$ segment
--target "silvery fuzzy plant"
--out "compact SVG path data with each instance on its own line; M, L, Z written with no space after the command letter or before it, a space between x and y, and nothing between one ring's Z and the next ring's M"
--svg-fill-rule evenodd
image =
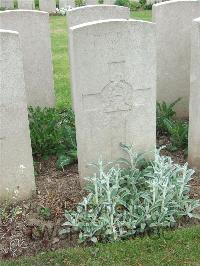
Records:
M151 162L146 163L141 155L137 155L134 151L132 147L121 145L128 155L130 160L122 159L116 163L104 165L101 159L96 165L98 172L91 177L86 178L89 182L87 187L89 194L77 206L75 211L70 210L65 212L66 221L63 225L63 229L60 233L66 233L75 231L79 231L79 238L80 242L89 241L97 242L98 241L111 241L129 237L147 231L153 231L162 228L170 227L175 224L178 218L185 216L199 218L193 211L199 206L199 202L189 198L189 182L192 178L194 171L188 168L187 163L182 166L173 163L170 157L160 156L160 150L155 150L155 160Z

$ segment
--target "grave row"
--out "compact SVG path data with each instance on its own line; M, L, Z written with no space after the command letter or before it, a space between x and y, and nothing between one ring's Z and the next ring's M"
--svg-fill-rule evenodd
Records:
M48 13L39 11L17 10L12 11L4 11L0 12L0 29L4 29L0 31L0 65L1 69L0 84L0 156L0 199L4 198L8 195L7 187L11 194L15 191L19 190L18 197L23 198L29 197L35 187L29 128L28 121L27 106L53 107L55 104L55 99L53 89L53 78L49 24L49 17ZM129 18L129 10L125 7L125 13L123 8L115 6L113 8L109 6L109 12L102 12L101 17L99 13L99 19L107 18L110 16L114 18Z
M39 0L39 8L41 11L45 11L51 13L57 12L56 11L56 7L57 7L60 9L64 8L67 9L70 7L70 8L74 8L76 5L75 0L59 0L59 2L58 6L56 6L56 1L54 0ZM34 10L35 8L35 0L17 0L17 5L18 9ZM10 9L14 9L14 0L0 0L0 8ZM87 5L97 5L99 4L98 0L86 0L85 3ZM108 5L115 5L115 0L104 0L103 3L103 4Z
M200 168L200 108L198 102L200 98L200 17L200 1L173 1L155 5L153 9L154 23L134 20L129 20L129 9L116 6L106 6L82 7L68 11L69 54L70 58L72 93L73 106L75 113L79 170L80 178L91 174L91 170L87 167L88 163L97 161L101 156L106 162L114 160L124 155L119 146L119 142L133 145L137 152L146 152L153 151L156 144L156 96L159 101L173 102L181 97L182 101L177 108L177 117L190 118L189 135L189 161L195 167ZM54 106L54 99L48 14L44 12L19 10L0 12L0 49L0 63L1 73L0 80L0 181L0 199L5 197L8 187L10 191L19 190L19 197L24 198L28 197L35 188L28 122L27 105L40 106ZM148 158L154 158L151 152Z

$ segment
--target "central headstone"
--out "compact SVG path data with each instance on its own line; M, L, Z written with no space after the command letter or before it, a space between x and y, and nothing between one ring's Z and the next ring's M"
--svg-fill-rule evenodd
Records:
M12 0L0 0L0 7L2 8L9 9L13 9L14 7L14 1Z
M85 23L99 20L116 19L129 19L130 15L130 11L129 8L125 7L110 5L91 5L89 6L78 7L67 11L67 22L68 28L72 27ZM73 92L71 92L71 95L72 107L74 102L73 97ZM69 42L69 51L70 49L70 40ZM70 34L69 37L70 39Z
M56 11L56 1L54 0L39 0L39 8L41 11L45 11L49 13L55 13Z
M103 4L108 5L115 5L116 0L104 0L103 3Z
M23 55L24 73L25 77L25 83L28 105L34 106L46 107L50 107L54 106L55 102L54 94L53 73L52 65L51 46L50 34L49 25L49 17L48 13L44 12L37 11L19 10L9 11L0 12L0 28L8 30L14 30L19 32L21 44Z
M156 135L155 85L156 79L155 34L154 23L129 20L107 20L84 24L70 28L70 52L72 75L72 87L74 99L74 105L76 125L79 169L80 177L82 178L92 173L94 169L87 168L88 163L97 162L101 156L107 162L117 159L123 155L120 143L125 143L129 145L133 145L136 152L150 152L154 151Z
M68 27L72 27L81 24L85 23L99 20L114 19L129 19L130 15L130 11L129 8L125 7L110 5L91 5L93 6L88 6L78 7L67 11L67 19Z
M98 4L98 0L86 0L86 5L97 5Z
M190 69L190 54L191 50L190 47L192 20L200 16L200 1L196 0L181 1L177 0L178 1L167 1L153 6L153 19L156 24L157 46L157 100L171 103L175 101L179 98L181 98L181 100L175 107L178 117L188 118L189 112Z
M65 8L66 9L70 7L70 8L74 8L75 6L75 0L59 0L59 8L62 9L60 8Z
M18 199L24 199L30 196L35 189L34 172L30 136L29 131L28 116L25 91L22 57L20 46L19 35L15 32L0 30L0 200L8 199L12 201L12 197L16 197Z
M31 10L35 8L34 0L18 0L18 8L21 9Z

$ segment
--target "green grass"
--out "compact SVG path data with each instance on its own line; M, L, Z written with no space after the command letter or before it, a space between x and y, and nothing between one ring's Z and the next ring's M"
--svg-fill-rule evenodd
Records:
M131 18L140 20L151 21L152 19L152 11L150 10L142 10L144 11L139 11L131 12Z
M71 103L70 92L70 79L69 66L68 49L67 28L66 21L66 17L58 16L51 16L50 19L51 36L52 44L52 55L53 59L54 77L54 83L56 98L56 103L57 107L62 108L70 105Z
M146 265L150 266L161 265L200 265L200 226L197 226L189 228L181 229L175 231L171 231L165 234L165 238L156 238L155 236L140 238L136 238L135 240L123 241L110 244L99 244L95 247L81 248L79 247L40 254L35 257L29 257L18 261L1 263L0 266L24 266L35 265L39 266L46 265L92 265L96 266L101 265L107 265L111 266L120 265Z
M66 17L58 16L51 16L50 19L51 36L52 42L53 65L54 69L54 82L56 98L56 103L57 107L62 108L66 107L71 105L70 79L69 66L68 49L67 32ZM131 18L141 19L146 20L151 20L151 11L148 10L144 11L136 11L131 13Z

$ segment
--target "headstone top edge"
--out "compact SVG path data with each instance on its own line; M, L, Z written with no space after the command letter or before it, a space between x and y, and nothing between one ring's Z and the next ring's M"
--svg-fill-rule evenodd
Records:
M16 10L10 10L0 11L0 15L12 13L14 14L21 13L26 13L24 12L32 14L45 15L49 15L48 12L36 10L30 10L22 9L18 9Z
M71 27L70 28L71 31L77 30L89 27L90 26L103 25L107 24L118 23L122 22L130 24L132 23L133 24L150 25L155 25L155 23L147 21L140 20L128 19L108 19L106 20L99 20L85 23L81 24Z
M96 9L96 8L100 9L104 7L111 8L121 9L125 10L129 10L129 8L127 7L115 5L87 5L85 6L77 7L69 9L68 11L69 13L73 11L74 12L80 10L91 8Z
M18 36L19 34L20 33L16 31L8 30L0 29L0 34L3 35L14 35Z
M170 0L172 1L167 1L159 3L153 4L153 8L156 8L162 6L168 6L173 5L179 3L185 3L189 4L194 3L200 3L200 1L198 0Z

